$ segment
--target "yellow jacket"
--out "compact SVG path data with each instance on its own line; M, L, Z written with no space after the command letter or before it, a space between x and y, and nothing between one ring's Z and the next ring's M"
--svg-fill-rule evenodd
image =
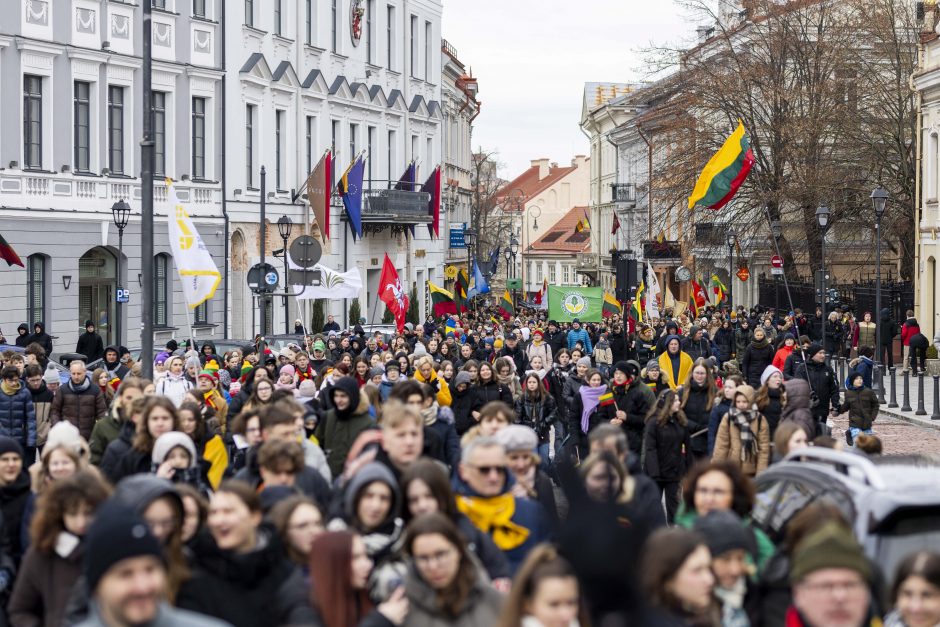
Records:
M432 368L430 379L426 382L419 370L415 370L414 377L415 380L422 383L429 383L433 388L434 381L438 381L437 401L440 406L450 406L452 402L451 392L450 391L447 382L438 377L437 373Z
M667 351L659 356L658 360L661 372L666 375L666 379L671 389L676 390L678 386L683 384L687 379L692 370L694 364L692 358L686 353L680 350L679 357L679 363L678 384L675 383L676 379L673 371L672 362Z

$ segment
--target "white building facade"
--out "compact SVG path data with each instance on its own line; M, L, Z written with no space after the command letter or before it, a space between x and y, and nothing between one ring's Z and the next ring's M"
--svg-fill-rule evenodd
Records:
M370 200L395 184L412 159L418 164L418 188L441 161L441 4L440 0L309 0L294 2L274 0L226 0L225 58L228 69L225 91L226 121L224 191L226 212L230 221L231 290L229 296L231 337L250 337L259 330L258 306L247 286L247 269L260 259L259 232L262 165L266 171L266 260L283 273L283 259L271 257L271 251L284 247L275 222L284 214L293 221L292 240L313 220L302 189L308 176L328 147L336 154L334 185L357 154L365 153L363 215L364 239L353 241L339 197L335 196L331 212L331 239L325 243L322 264L342 272L358 267L364 285L359 297L362 318L379 323L385 306L377 303L378 284L385 253L391 258L407 291L416 287L421 315L427 310L425 281L442 282L447 233L446 212L442 206L439 238L429 235L430 216L415 191L403 213L380 212ZM278 331L298 316L294 299L274 297L268 331ZM345 322L350 301L330 300L326 311Z

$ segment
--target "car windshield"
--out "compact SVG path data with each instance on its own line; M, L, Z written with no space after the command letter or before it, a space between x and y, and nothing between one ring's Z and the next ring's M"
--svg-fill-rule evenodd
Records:
M878 539L877 560L887 577L892 577L899 562L911 553L922 550L933 550L940 545L940 509L932 508L902 512L894 516L890 522L877 532Z

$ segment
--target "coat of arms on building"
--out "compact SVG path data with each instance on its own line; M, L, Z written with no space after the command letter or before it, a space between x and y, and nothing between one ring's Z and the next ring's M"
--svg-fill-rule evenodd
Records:
M362 0L351 0L350 5L350 26L352 42L354 46L358 46L362 35L363 19L365 11Z

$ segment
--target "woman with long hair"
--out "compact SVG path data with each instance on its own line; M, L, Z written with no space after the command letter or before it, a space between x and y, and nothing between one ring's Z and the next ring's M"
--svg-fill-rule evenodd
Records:
M503 598L491 585L484 572L479 569L469 553L464 539L454 522L442 513L431 513L412 520L407 529L404 550L411 560L405 580L405 593L411 607L404 625L424 625L445 624L460 627L476 627L482 625L494 625L498 620Z
M901 561L897 569L892 589L892 598L895 608L885 619L885 627L934 627L940 623L940 554L930 551L919 551L909 555Z
M230 423L230 428L226 434L227 444L227 455L229 459L229 469L234 473L246 466L247 460L247 453L253 447L261 443L261 435L260 416L258 411L245 410L238 414Z
M74 585L83 572L84 536L94 516L95 510L109 497L110 489L95 473L81 472L56 482L39 498L35 515L31 525L31 545L20 566L8 608L11 625L31 625L49 627L58 627L63 624L67 605Z
M671 528L658 530L645 543L640 571L643 575L643 586L647 601L666 618L671 619L673 624L700 627L720 627L721 623L713 597L715 578L710 568L711 555L704 537L697 533L684 529Z
M590 623L586 608L582 600L577 574L571 565L551 544L540 544L530 552L516 574L511 591L507 597L497 627L588 627Z
M249 397L245 403L242 411L258 411L262 408L270 404L274 389L274 385L270 379L256 379Z
M770 457L770 443L771 439L769 422L756 407L754 388L749 385L736 387L733 406L723 418L717 431L712 459L716 461L726 460L740 464L744 473L753 476L769 467Z
M131 450L126 453L113 470L109 478L113 484L117 484L121 479L127 476L140 473L149 473L151 469L153 448L156 441L160 436L171 431L179 431L179 418L176 407L171 400L163 396L154 396L147 400L140 423L137 427Z
M808 437L802 426L798 423L794 421L784 421L779 425L774 437L774 460L779 461L786 457L790 452L804 448L809 447Z
M353 374L360 388L368 382L369 378L369 372L371 368L368 359L361 355L358 355L353 362Z
M518 376L524 373L515 373L515 365L512 359L504 356L496 359L493 364L494 373L498 382L505 387L510 390L511 395L514 402L521 398L523 391Z
M692 452L695 459L707 458L708 450L707 431L711 410L715 403L719 393L711 368L706 360L700 357L695 361L691 371L682 388L680 394L682 410L688 422L688 428L692 438Z
M115 389L111 384L112 380L107 369L103 368L97 368L92 374L92 380L99 388L105 399L105 403L109 408L115 396Z
M784 379L782 371L772 366L768 366L761 378L762 384L756 394L755 401L757 408L766 419L770 429L770 437L773 438L780 421L783 410L786 405L786 391L784 385Z
M389 623L397 626L402 625L409 610L409 605L402 588L398 588L389 599L375 608L368 592L368 583L373 564L361 537L350 531L334 531L321 534L312 543L310 561L311 599L312 605L324 627L336 627L377 626Z
M587 442L587 434L597 426L605 422L606 412L604 408L614 403L613 397L599 370L591 368L584 373L584 384L579 387L571 405L572 410L569 415L568 432L572 439L577 445L582 456L586 456L588 447Z
M557 413L555 399L548 393L539 375L531 371L523 380L523 395L515 404L516 419L518 423L533 429L538 437L538 453L543 465L547 467L550 463L550 457L549 453L550 445L551 428L557 417Z
M740 375L730 375L723 380L723 386L715 400L709 416L707 437L708 439L708 458L710 459L713 453L716 433L723 417L730 409L733 405L735 389L739 386L744 385L744 381Z
M472 408L471 413L475 420L480 420L480 410L491 401L500 401L511 407L513 403L512 393L510 389L498 381L494 368L489 362L482 362L479 364L478 375L474 394L475 398Z
M325 532L325 518L322 508L311 499L305 496L295 495L278 502L270 511L268 518L274 526L283 542L287 557L307 575L310 562L313 544L318 536Z
M204 473L210 486L214 489L218 487L229 464L228 452L221 436L209 428L203 415L202 411L205 407L189 402L184 402L179 409L180 430L192 439L197 452L197 462Z
M760 378L766 367L772 363L775 350L766 337L765 328L759 327L754 330L752 339L743 352L741 360L741 372L747 384L756 389L760 386Z
M644 433L645 473L656 482L661 494L665 496L667 522L671 525L674 520L679 506L679 483L692 464L691 445L691 437L688 427L688 422L681 408L681 398L675 391L668 389L662 392L647 418L646 428Z

